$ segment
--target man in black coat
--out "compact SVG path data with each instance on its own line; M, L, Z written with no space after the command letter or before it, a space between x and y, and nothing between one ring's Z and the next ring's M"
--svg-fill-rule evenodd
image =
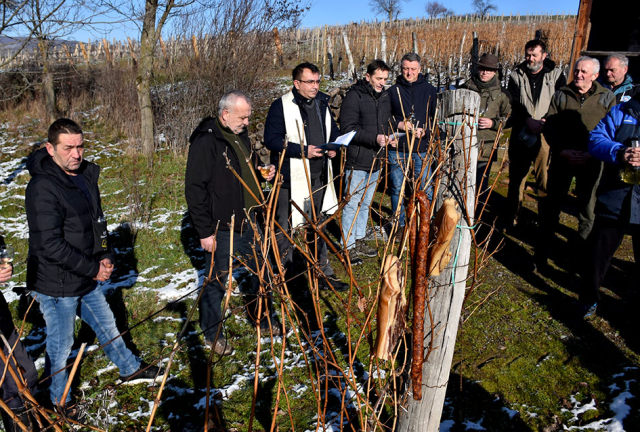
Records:
M369 211L377 183L381 166L380 158L385 156L382 151L388 143L395 147L395 141L389 141L387 136L390 132L391 107L388 94L384 86L389 76L389 67L381 60L375 60L368 65L365 77L357 81L350 89L343 100L340 112L340 124L343 132L357 131L347 149L345 171L345 192L350 200L343 209L342 222L343 241L349 251L352 265L362 263L360 256L371 257L377 256L377 250L369 247L362 240L366 234Z
M329 96L319 91L320 81L319 69L311 63L305 62L296 66L292 71L293 85L291 91L274 101L269 109L265 123L264 136L264 144L271 152L271 162L277 165L284 151L284 158L281 170L284 181L277 201L276 218L279 225L291 235L291 230L305 224L305 218L289 202L294 202L312 218L320 219L322 213L335 213L338 204L333 181L333 174L330 158L337 156L335 151L324 151L320 146L336 139L340 132L336 124L328 104ZM319 288L326 290L346 291L350 286L337 278L329 262L326 242L309 229L306 240L311 243L311 250L316 251L319 271L313 277L317 278ZM276 239L283 266L289 265L292 261L293 246L283 233L277 230Z
M259 244L255 243L254 226L257 227L256 212L260 209L262 193L256 179L260 177L253 172L258 164L257 156L252 151L247 130L252 109L251 101L248 96L236 89L223 95L218 106L218 116L203 119L190 137L190 145L185 177L185 193L190 217L205 252L205 275L209 274L212 257L214 261L211 279L202 292L200 307L200 323L205 335L205 342L219 355L229 355L234 351L219 328L223 320L221 306L225 293L225 283L228 279L229 260L233 258L229 253L232 235L233 239L234 256L239 256L253 271L248 278L250 287L244 293L255 294L259 289L259 278L253 274L260 267L254 257L253 246L258 254L258 259L262 260ZM259 318L250 313L253 319L260 323L261 330L269 332L269 320L274 335L281 335L281 326L275 317L269 317L269 304L262 308L266 315ZM265 180L270 181L275 175L275 167L271 165ZM229 166L240 176L248 187L244 187Z
M426 191L430 199L432 193L427 184L431 171L430 167L433 162L426 157L431 134L431 124L435 115L437 99L435 87L428 83L421 72L421 58L416 53L409 53L404 55L401 61L401 67L402 75L397 78L396 84L389 89L393 117L398 129L408 134L398 140L397 151L390 150L388 154L390 169L389 175L391 180L391 204L395 215L400 204L399 223L400 227L405 226L405 219L403 199L400 195L400 190L402 185L407 164L413 162L413 178L417 183L415 187ZM410 144L413 139L414 147L410 149Z
M73 346L76 315L79 309L81 318L93 329L106 354L119 368L122 382L156 379L161 372L158 367L142 364L125 345L116 326L113 314L97 282L109 279L113 270L113 257L107 245L107 224L102 211L98 185L99 167L83 159L84 149L83 133L76 123L68 119L58 119L49 127L47 147L32 153L26 165L32 177L26 189L26 208L29 231L29 252L27 268L27 285L38 302L47 327L46 350L51 371L45 370L45 374L56 373L51 379L50 396L53 404L66 403L66 415L72 418L77 415L76 407L70 406L70 392L65 401L61 401L67 380L67 360Z

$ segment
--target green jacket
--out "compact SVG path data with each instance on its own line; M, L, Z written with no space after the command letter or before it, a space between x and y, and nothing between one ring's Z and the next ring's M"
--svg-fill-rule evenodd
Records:
M561 88L553 95L549 109L545 117L546 121L543 132L552 152L558 152L566 149L588 151L588 144L589 134L616 103L615 94L594 80L591 90L583 95L579 95L573 83Z
M477 132L477 139L484 142L481 155L479 160L486 160L491 154L491 150L495 141L500 124L505 122L511 111L510 95L507 90L501 87L497 74L489 83L489 87L481 90L478 86L479 77L475 76L460 87L479 93L481 98L480 107L480 117L490 118L494 124L488 129L479 129Z

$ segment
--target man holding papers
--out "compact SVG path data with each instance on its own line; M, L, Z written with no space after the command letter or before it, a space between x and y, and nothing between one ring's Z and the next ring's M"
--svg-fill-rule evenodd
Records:
M274 165L279 166L280 155L284 152L284 161L282 167L283 184L277 202L276 219L279 225L290 233L291 229L304 224L305 218L288 202L293 201L313 219L319 220L321 213L333 213L337 208L337 199L332 180L333 175L330 161L337 153L333 150L325 150L319 147L328 142L334 142L340 133L328 105L329 96L319 91L320 80L318 67L306 61L292 70L293 88L286 94L272 103L265 124L264 139L265 145L271 152L271 160ZM317 252L318 268L320 272L310 276L317 278L319 289L333 289L344 292L349 286L336 278L328 259L326 243L314 232L307 232L312 253ZM286 266L292 261L293 245L282 232L277 231L276 236L282 264Z
M381 166L381 157L386 156L381 152L388 143L395 147L395 141L389 141L387 135L390 130L391 107L389 96L384 87L389 75L389 68L383 60L375 60L368 65L365 77L354 84L344 98L340 113L340 124L343 132L356 132L347 149L345 171L345 197L349 200L344 209L342 217L343 242L349 253L352 265L362 264L362 257L374 257L378 254L376 250L366 245L363 240L366 234L370 206L374 195Z

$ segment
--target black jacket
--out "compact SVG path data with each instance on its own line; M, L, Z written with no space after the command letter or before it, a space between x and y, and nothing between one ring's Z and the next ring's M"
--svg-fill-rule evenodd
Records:
M83 177L92 196L91 205L81 191L65 172L54 162L45 148L32 153L27 162L27 168L33 177L26 188L26 210L29 229L29 252L27 268L27 287L37 292L56 297L80 296L90 292L97 283L92 279L98 274L101 259L108 258L114 260L109 252L94 253L96 246L96 237L94 233L94 221L103 216L98 186L99 166L84 160L77 174Z
M217 125L215 117L208 117L203 119L193 132L190 138L190 144L185 176L185 195L191 219L200 239L206 238L214 234L217 225L219 230L230 231L231 216L235 213L234 230L240 232L246 220L243 186L228 167L225 153L236 172L241 173L238 156L234 150L224 137ZM241 143L247 148L247 154L251 154L251 147L246 128L239 136ZM244 179L248 182L254 179Z
M346 169L369 171L375 162L374 171L378 171L380 167L380 161L376 159L377 153L381 148L376 140L378 134L390 135L391 131L389 122L391 118L391 109L390 100L387 92L384 88L377 99L374 95L374 91L369 82L364 79L359 79L350 89L343 100L340 112L340 126L343 133L356 131L355 136L347 148L346 163Z
M421 140L419 148L413 148L414 152L418 152L423 153L427 151L431 132L430 127L436 112L437 98L437 91L435 87L428 83L423 75L419 74L418 78L414 83L409 83L402 75L397 78L396 84L391 87L388 92L390 97L392 113L396 124L403 121L403 108L405 117L409 119L412 113L418 127L425 129L426 134ZM408 152L407 135L399 139L397 150L401 152ZM400 93L400 98L398 95L398 89Z
M264 134L264 144L271 152L271 163L278 167L280 155L284 149L286 130L282 98L278 98L270 106L265 123ZM286 151L282 167L283 183L283 188L290 188L290 158L301 158L301 144L289 141ZM319 91L315 99L322 121L321 123L323 128L325 127L325 115L329 109L329 96ZM331 116L331 124L330 141L334 141L340 134L339 130L332 115ZM307 127L307 116L304 109L300 107L301 116L305 125L305 140L309 143L309 131ZM303 102L302 97L295 88L292 89L294 96L294 101L299 107ZM325 155L324 160L323 173L326 173L326 164L328 159ZM323 183L326 184L327 180L323 174ZM308 155L305 144L305 156ZM323 131L323 136L326 136L326 131Z

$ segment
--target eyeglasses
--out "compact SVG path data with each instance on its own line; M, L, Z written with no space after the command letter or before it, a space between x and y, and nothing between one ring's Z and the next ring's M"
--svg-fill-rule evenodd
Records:
M495 73L496 71L494 70L482 68L479 68L478 71L480 73Z
M301 80L296 80L300 82L300 83L304 83L310 85L317 84L318 86L321 82L321 80L307 80L305 81Z

